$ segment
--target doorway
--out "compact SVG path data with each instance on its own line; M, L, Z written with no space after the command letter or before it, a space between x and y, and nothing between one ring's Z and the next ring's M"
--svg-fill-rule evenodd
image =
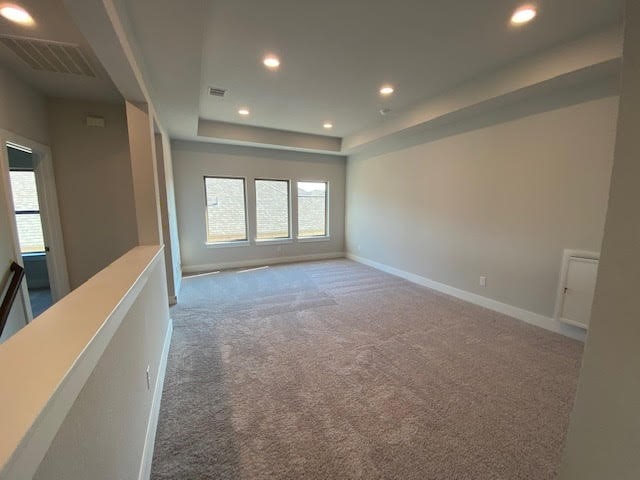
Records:
M46 146L0 129L0 180L4 188L10 230L8 238L13 238L13 260L25 268L25 279L21 284L20 304L23 312L20 316L25 324L39 315L69 292L69 284L52 160L50 149Z
M31 149L14 145L7 145L10 180L20 253L25 271L25 275L33 317L37 317L53 304L47 261L48 248L45 241L40 206L40 196L38 190L34 160L34 155Z

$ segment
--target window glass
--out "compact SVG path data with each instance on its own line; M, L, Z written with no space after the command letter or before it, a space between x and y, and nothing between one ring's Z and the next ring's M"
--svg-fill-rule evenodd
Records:
M22 211L27 210L34 211L39 211L39 206L36 183L34 171L11 171L10 175L15 211Z
M16 217L16 222L21 253L45 252L45 245L40 214L35 175L34 171L19 171L10 171L10 177L11 187Z
M45 251L45 247L40 214L20 214L16 215L16 221L21 252L22 253L32 253Z
M298 189L297 193L298 199L298 237L327 236L327 182L298 182Z
M257 225L256 238L259 240L286 238L290 237L289 228L289 182L285 180L255 180L256 198L256 217Z
M245 200L245 184L244 179L239 178L205 177L206 207L207 233L207 243L230 242L247 240Z

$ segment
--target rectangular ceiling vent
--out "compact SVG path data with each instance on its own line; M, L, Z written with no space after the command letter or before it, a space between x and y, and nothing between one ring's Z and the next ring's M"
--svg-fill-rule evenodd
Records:
M11 50L34 70L78 75L96 78L96 74L78 45L23 37L1 35L0 42Z
M209 95L217 97L224 97L227 91L228 90L220 88L214 87L209 87Z

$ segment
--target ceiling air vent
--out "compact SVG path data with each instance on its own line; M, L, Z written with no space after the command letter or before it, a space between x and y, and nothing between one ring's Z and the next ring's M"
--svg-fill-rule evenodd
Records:
M228 90L220 88L214 87L209 87L209 95L217 97L224 97L227 91Z
M78 45L21 37L9 36L1 35L0 42L11 50L34 70L78 75L92 77L96 77L96 73L82 52Z

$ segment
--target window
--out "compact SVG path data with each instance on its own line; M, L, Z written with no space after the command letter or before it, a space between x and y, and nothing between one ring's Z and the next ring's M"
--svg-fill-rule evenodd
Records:
M325 182L298 182L298 237L310 237L327 236L327 196L328 184Z
M247 233L245 199L245 180L241 178L213 177L205 177L207 236L207 243L247 241Z
M36 183L35 172L32 170L10 170L10 177L20 249L22 253L40 253L45 251L45 244L43 234Z
M289 226L289 181L285 180L255 180L256 204L256 236L257 240L266 240L288 238L290 237Z

